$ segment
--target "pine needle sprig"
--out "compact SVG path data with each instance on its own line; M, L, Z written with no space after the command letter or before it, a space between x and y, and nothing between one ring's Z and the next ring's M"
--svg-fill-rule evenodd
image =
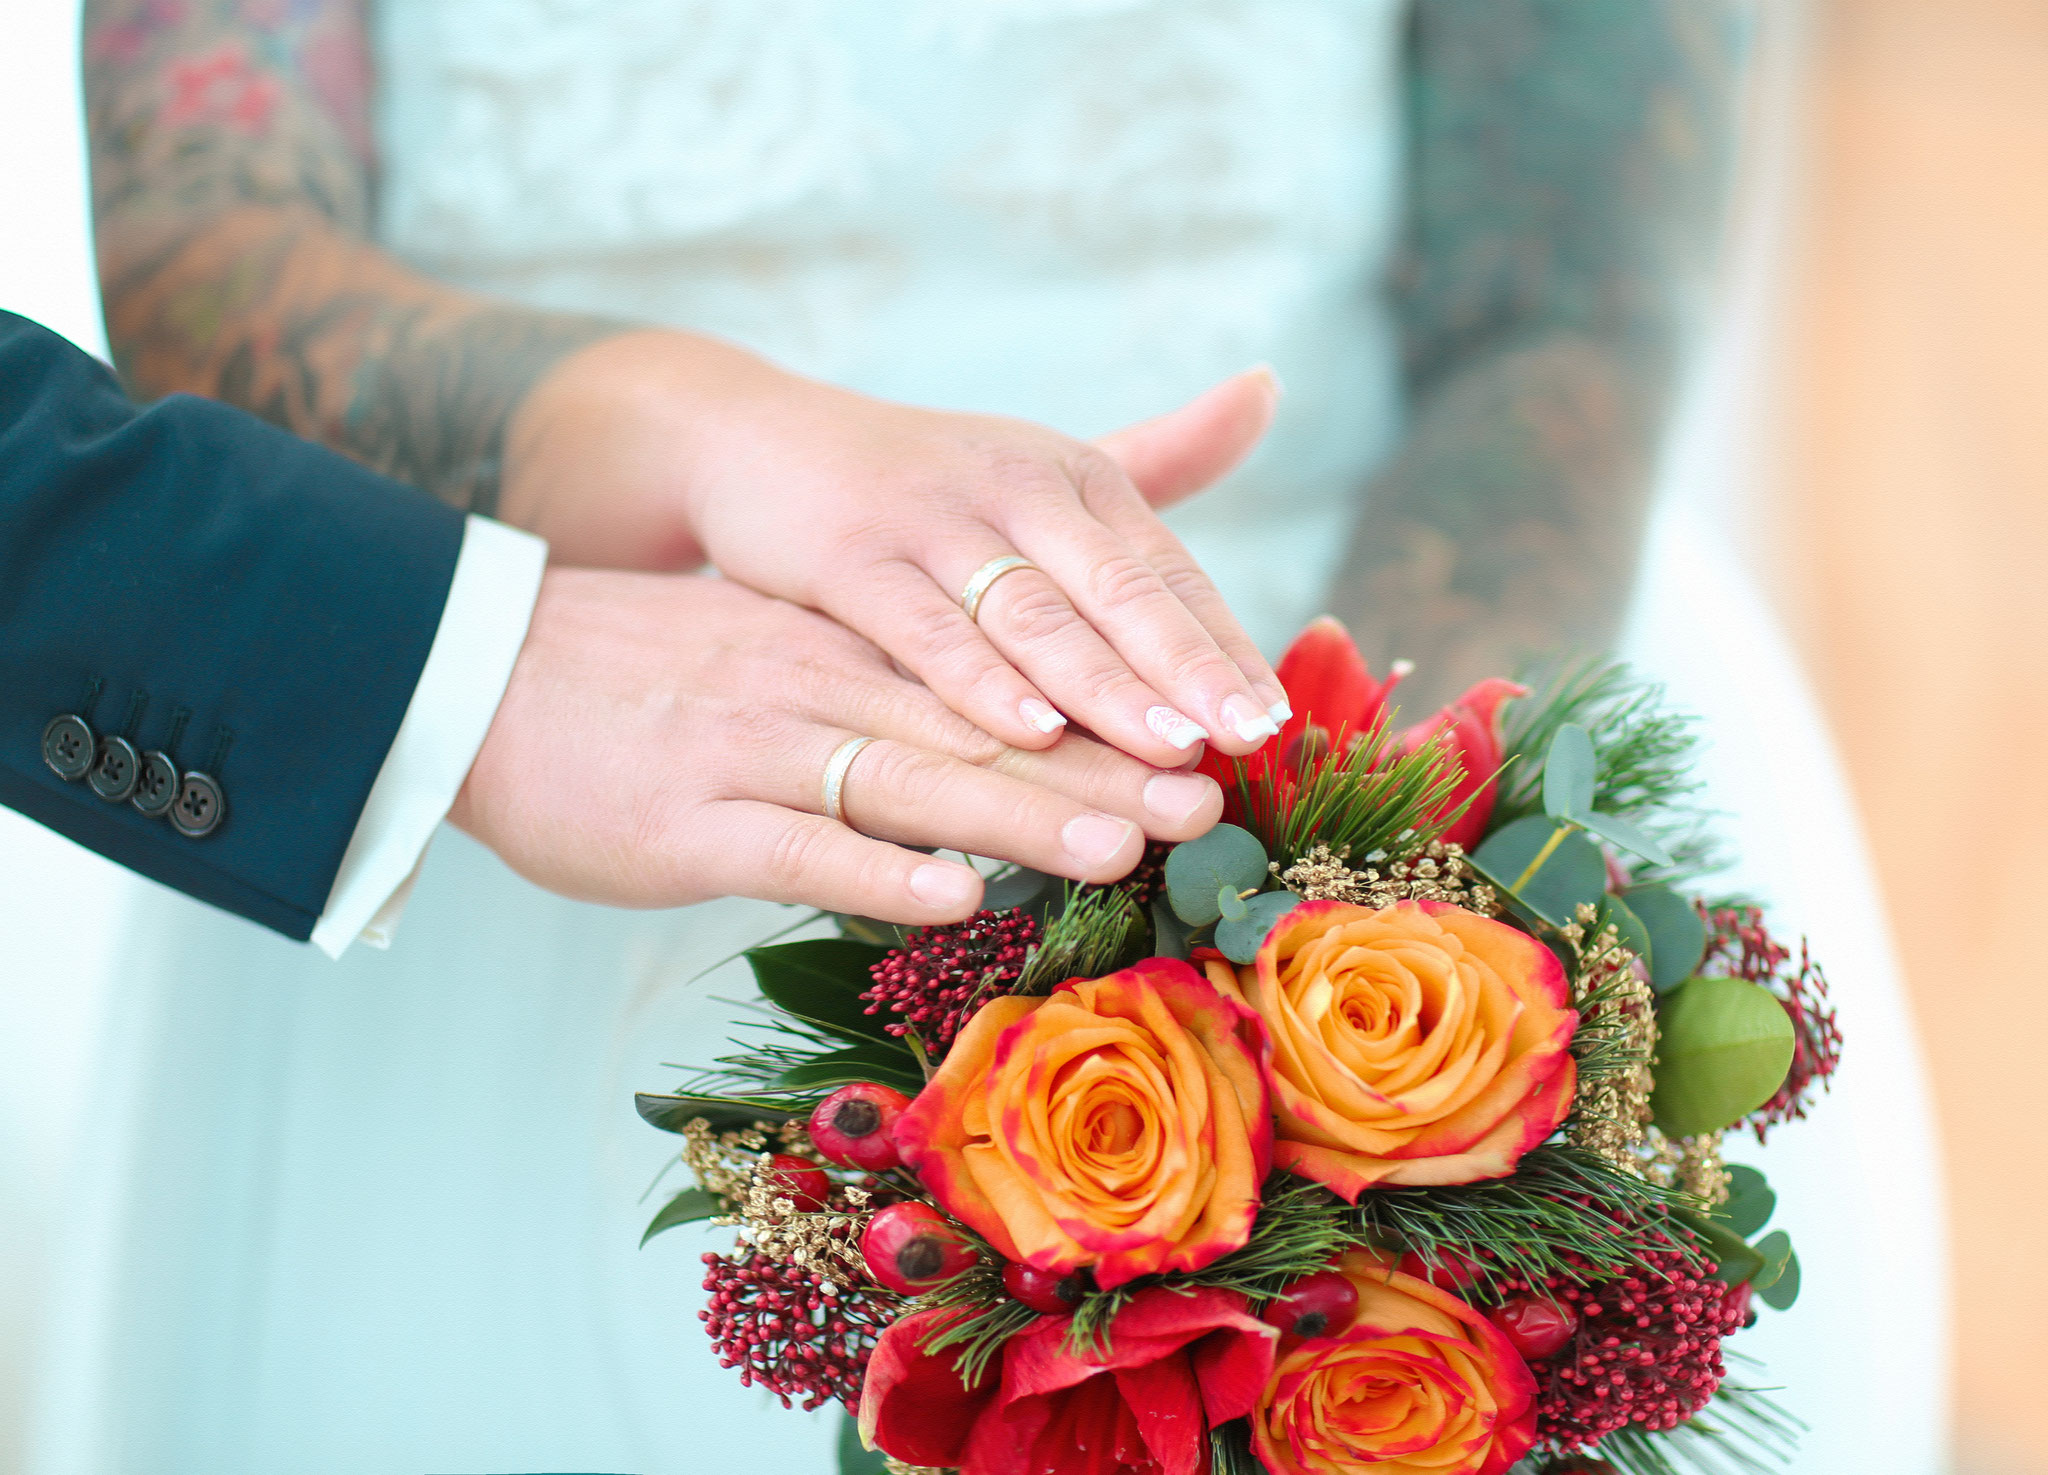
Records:
M735 1053L716 1057L711 1067L679 1067L689 1072L677 1089L680 1094L726 1098L781 1110L807 1113L815 1103L818 1092L793 1094L779 1084L784 1072L845 1048L845 1042L791 1016L748 1001L717 1000L765 1015L760 1019L739 1021L737 1028L762 1031L765 1038L728 1040Z
M1119 888L1083 888L1068 884L1062 908L1046 922L1042 940L1026 964L1013 992L1024 995L1044 995L1067 979L1097 977L1114 971L1143 952L1147 935L1146 924L1136 904Z
M1548 1143L1525 1154L1512 1178L1448 1187L1380 1188L1363 1195L1355 1212L1362 1239L1404 1246L1428 1263L1439 1263L1447 1251L1478 1260L1535 1283L1555 1275L1583 1283L1656 1268L1648 1257L1692 1237L1672 1213L1689 1202L1681 1194L1620 1171L1588 1152Z
M966 1312L920 1344L928 1354L958 1347L957 1362L964 1388L972 1389L1002 1350L1009 1339L1031 1326L1040 1315L1005 1293L991 1251L988 1258L916 1300L911 1310L963 1308ZM964 1228L961 1232L974 1243L982 1243Z
M1212 1475L1269 1475L1253 1451L1248 1420L1238 1419L1216 1426L1210 1433Z
M1700 740L1698 719L1665 710L1663 687L1640 679L1625 664L1600 657L1587 657L1542 668L1523 677L1532 694L1509 703L1503 714L1505 768L1490 828L1498 829L1518 819L1543 812L1543 764L1558 729L1569 722L1587 729L1598 759L1593 808L1631 820L1661 842L1674 858L1674 865L1654 871L1657 879L1678 880L1720 869L1722 858L1705 831L1706 812L1698 805ZM1651 878L1650 869L1638 868L1642 879Z
M1610 1081L1625 1081L1650 1060L1639 1030L1633 1027L1630 1016L1621 1009L1607 1006L1634 1002L1637 990L1633 972L1624 969L1609 971L1573 1000L1580 1019L1569 1046L1577 1069L1578 1095L1583 1100L1590 1096L1594 1088Z
M1464 775L1447 730L1409 753L1394 754L1390 715L1382 715L1367 732L1355 737L1340 731L1327 751L1311 756L1298 778L1279 776L1255 782L1243 760L1233 760L1233 779L1246 829L1260 839L1271 856L1292 858L1304 855L1318 843L1336 853L1405 855L1424 848L1461 815L1464 807L1438 814Z
M1791 1464L1803 1425L1760 1391L1724 1382L1708 1408L1673 1429L1654 1433L1633 1426L1610 1434L1599 1442L1598 1453L1626 1475L1772 1475Z

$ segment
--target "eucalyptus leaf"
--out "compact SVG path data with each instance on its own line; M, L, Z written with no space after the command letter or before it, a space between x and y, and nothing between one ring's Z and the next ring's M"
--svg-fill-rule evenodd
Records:
M1557 822L1539 814L1518 820L1489 836L1472 857L1474 865L1502 890L1510 893L1541 920L1555 927L1570 923L1579 904L1597 904L1605 894L1607 864L1596 846L1574 830L1563 835L1535 874L1518 889L1514 883L1560 830Z
M1706 926L1694 904L1667 886L1645 885L1629 888L1622 897L1648 930L1651 942L1650 965L1652 986L1660 992L1668 991L1689 978L1698 967L1707 945Z
M1045 892L1060 885L1059 878L1019 865L1000 873L985 883L982 904L983 909L1000 911L1027 907L1040 900Z
M886 1033L884 1015L869 1015L859 993L873 985L869 968L887 954L885 948L847 938L828 938L801 941L754 949L745 954L763 996L780 1009L852 1042L871 1041L903 1051L900 1042Z
M1223 920L1216 928L1216 945L1231 961L1241 964L1252 964L1272 927L1299 903L1299 898L1289 891L1278 890L1251 898L1241 918Z
M1760 1293L1769 1289L1776 1284L1793 1261L1793 1247L1789 1235L1782 1229L1773 1231L1752 1246L1763 1258L1764 1264L1753 1278L1752 1285Z
M1553 820L1580 822L1593 808L1597 764L1593 744L1586 728L1567 722L1557 729L1548 748L1543 768L1543 799L1545 811Z
M1257 838L1239 826L1220 823L1199 838L1175 846L1167 856L1165 876L1170 903L1179 918L1195 928L1217 921L1222 915L1218 894L1226 888L1238 892L1263 886L1266 881L1268 857Z
M1220 917L1225 921L1242 921L1247 914L1246 902L1236 889L1226 886L1220 888L1216 899Z
M1747 1165L1735 1164L1728 1167L1731 1180L1728 1199L1715 1209L1715 1216L1727 1224L1733 1232L1747 1239L1764 1228L1775 1209L1775 1194L1760 1171Z
M635 1097L636 1108L642 1119L661 1130L680 1134L691 1119L704 1118L715 1132L746 1129L762 1122L777 1127L795 1114L780 1109L754 1105L743 1100L719 1097L638 1093Z
M775 1079L776 1088L794 1093L824 1092L848 1084L870 1082L886 1085L913 1096L923 1088L924 1076L906 1047L887 1051L868 1044L822 1053L782 1070Z
M1789 1310L1795 1303L1799 1295L1801 1280L1800 1263L1796 1253L1788 1248L1787 1257L1781 1270L1768 1286L1759 1286L1757 1294L1766 1304L1779 1311Z
M1692 1136L1726 1129L1764 1104L1783 1085L1793 1057L1794 1035L1791 1021L1779 999L1764 988L1735 977L1694 977L1660 1000L1658 1060L1651 1104L1657 1126L1669 1136Z
M1611 924L1615 927L1621 945L1648 963L1651 953L1652 942L1646 926L1621 898L1610 895L1601 900L1595 926L1596 932Z
M1152 952L1155 956L1183 959L1189 958L1191 951L1189 939L1193 930L1176 915L1166 898L1162 896L1154 899L1150 908L1153 929Z
M642 1248L655 1236L677 1225L704 1220L727 1212L727 1205L720 1197L694 1185L679 1192L651 1221L640 1242Z
M1670 866L1673 858L1662 845L1633 823L1618 816L1587 811L1573 817L1586 828L1619 848L1645 859L1658 866Z
M837 1439L837 1475L884 1475L887 1469L886 1458L881 1452L867 1450L862 1443L857 1422L852 1416L842 1414Z
M1704 1250L1716 1260L1716 1277L1728 1285L1740 1285L1751 1279L1763 1266L1764 1256L1717 1218L1681 1211L1678 1217L1702 1239Z

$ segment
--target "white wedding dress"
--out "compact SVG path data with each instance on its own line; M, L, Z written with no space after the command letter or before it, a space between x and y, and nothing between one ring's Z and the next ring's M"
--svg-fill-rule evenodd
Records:
M1393 330L1377 293L1398 199L1398 0L605 0L380 0L376 13L385 241L438 276L536 303L688 325L731 336L797 369L893 398L1028 416L1086 436L1162 410L1250 362L1272 361L1289 387L1273 436L1242 473L1174 519L1269 650L1313 613L1369 472L1398 434ZM636 1120L630 1096L717 1052L735 986L692 976L785 922L779 909L744 902L632 915L545 896L455 833L438 840L391 952L353 951L340 965L172 896L144 902L116 981L100 1137L75 1231L32 1468L38 1475L525 1470L826 1471L835 1421L784 1412L716 1366L696 1320L700 1252L729 1236L685 1229L635 1248L669 1142ZM1797 1468L1809 1475L1933 1475L1941 1430L1943 1302L1934 1168L1919 1070L1848 807L1787 651L1694 493L1679 487L1659 524L1632 649L1708 715L1723 757L1712 773L1755 881L1832 962L1850 1051L1833 1099L1768 1155L1806 1267L1806 1300L1745 1338L1816 1430ZM1673 483L1711 484L1711 457L1677 458Z

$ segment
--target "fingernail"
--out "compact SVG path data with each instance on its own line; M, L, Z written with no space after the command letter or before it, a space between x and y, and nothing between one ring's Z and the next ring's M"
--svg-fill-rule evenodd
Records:
M1062 840L1067 853L1086 871L1092 872L1102 867L1123 847L1135 827L1129 822L1104 815L1086 814L1070 820L1062 829Z
M1277 723L1283 723L1291 719L1293 715L1291 705L1284 696L1267 707L1267 715Z
M1240 741L1255 742L1274 735L1278 732L1277 723L1269 716L1260 712L1248 698L1240 695L1233 695L1225 699L1221 709L1222 720L1233 729Z
M1046 703L1035 698L1027 698L1020 703L1020 714L1026 724L1040 733L1053 733L1068 723L1065 717Z
M1269 363L1261 362L1247 372L1261 374L1270 382L1273 392L1277 397L1285 392L1284 385L1273 366Z
M1150 813L1170 824L1181 824L1208 803L1217 786L1209 779L1196 774L1157 774L1146 781L1143 791L1144 804Z
M1145 726L1162 740L1176 748L1185 751L1207 737L1203 728L1173 708L1161 705L1152 707L1145 714Z
M972 872L961 866L934 863L919 866L909 877L909 889L920 902L937 910L956 911L967 906L973 900L977 879Z

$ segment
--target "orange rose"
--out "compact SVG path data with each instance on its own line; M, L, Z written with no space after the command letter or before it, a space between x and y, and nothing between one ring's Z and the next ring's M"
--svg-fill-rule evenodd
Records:
M1256 1016L1209 985L1185 962L1154 958L1103 979L1069 981L1047 998L997 997L976 1013L949 1050L946 1061L894 1127L901 1156L945 1207L1008 1258L1062 1273L1093 1265L1098 1284L1111 1288L1144 1273L1194 1270L1245 1243L1256 1213L1260 1186L1270 1166L1271 1129L1266 1092L1256 1060L1261 1032Z
M1358 1288L1357 1317L1340 1337L1304 1340L1281 1355L1252 1424L1254 1450L1272 1475L1348 1475L1367 1468L1385 1475L1501 1475L1529 1450L1535 1437L1537 1387L1526 1365L1496 1328L1466 1303L1420 1279L1396 1272L1387 1260L1359 1250L1336 1262Z
M1520 930L1447 904L1406 902L1378 911L1339 902L1310 902L1293 909L1272 929L1252 966L1238 969L1219 959L1205 964L1218 989L1240 997L1265 1020L1270 1041L1266 1065L1276 1116L1275 1163L1330 1187L1351 1201L1374 1184L1454 1184L1508 1175L1522 1154L1553 1132L1569 1110L1577 1076L1568 1046L1577 1023L1562 967L1549 949Z

